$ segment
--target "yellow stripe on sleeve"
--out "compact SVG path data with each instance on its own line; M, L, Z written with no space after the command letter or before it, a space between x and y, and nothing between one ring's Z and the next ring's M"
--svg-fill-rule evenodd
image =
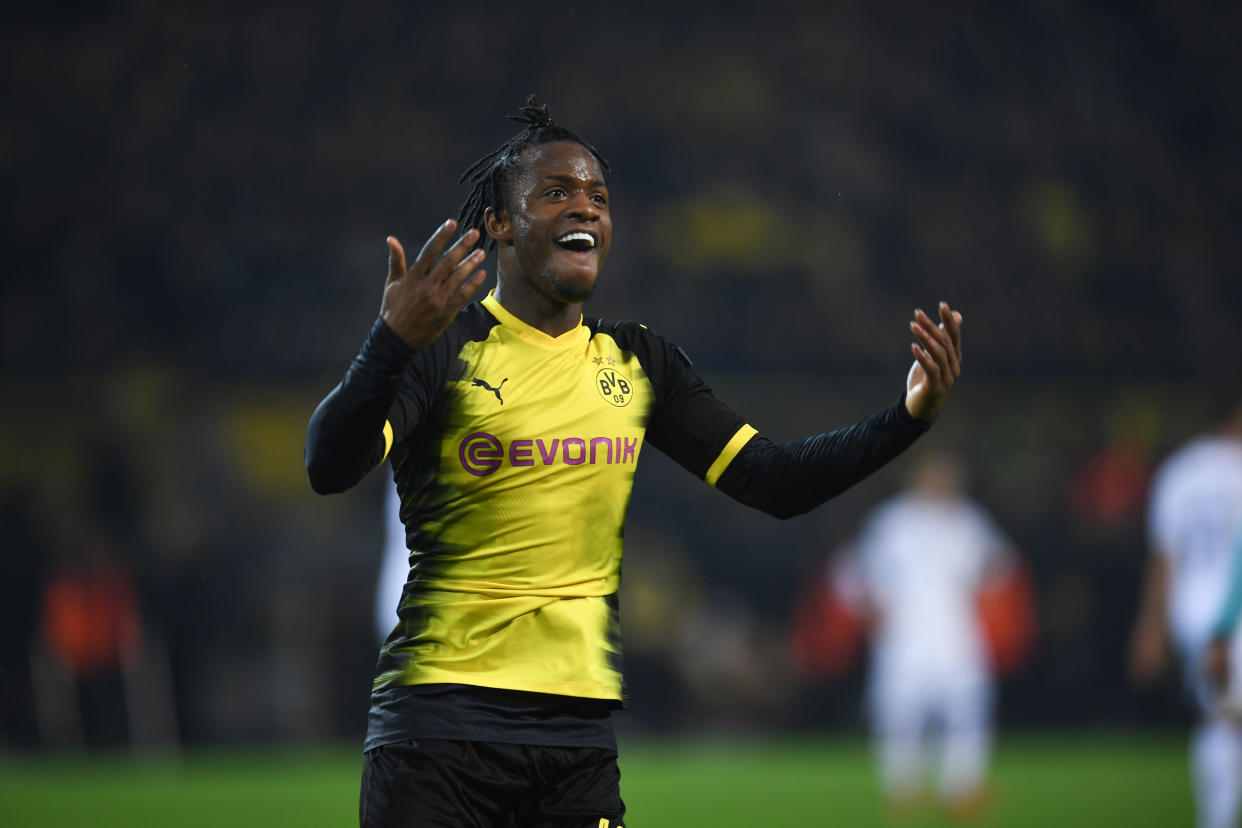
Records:
M394 440L394 433L390 422L386 420L383 427L383 435L385 443L384 452L380 462L381 464L386 459L392 447Z
M758 431L748 424L744 424L729 441L709 468L704 479L710 485L715 487L719 478L734 458Z

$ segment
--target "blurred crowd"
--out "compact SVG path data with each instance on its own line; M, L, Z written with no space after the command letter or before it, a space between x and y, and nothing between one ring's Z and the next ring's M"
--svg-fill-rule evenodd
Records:
M421 4L118 4L20 4L0 31L9 117L0 128L4 270L0 291L0 504L4 528L0 746L356 738L362 731L375 652L371 605L382 542L384 469L356 491L324 501L306 486L300 451L307 417L361 343L378 307L388 233L415 245L466 196L457 175L513 131L504 118L533 90L609 158L616 239L591 313L640 320L682 344L713 389L764 432L783 439L853 422L899 395L908 361L905 324L910 308L948 299L965 312L965 376L927 442L964 458L971 494L993 514L1029 567L1039 627L1028 659L1000 687L1001 723L1130 726L1184 721L1175 681L1140 694L1127 684L1123 659L1146 553L1144 525L1149 472L1172 445L1212 424L1242 392L1232 346L1241 303L1242 205L1240 10L1167 2L1129 4L1011 3L954 15L920 3L766 3L748 11L688 3L638 12L576 4L432 7ZM703 729L853 727L861 723L861 668L828 682L800 674L790 653L794 610L832 551L860 530L859 515L899 488L909 457L810 516L782 524L729 503L652 451L645 452L629 520L622 609L631 703L621 727Z

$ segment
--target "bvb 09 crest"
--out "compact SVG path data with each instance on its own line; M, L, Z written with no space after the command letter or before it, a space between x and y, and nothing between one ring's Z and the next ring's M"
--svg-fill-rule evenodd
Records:
M633 397L633 386L629 379L613 368L603 368L596 372L596 381L599 392L605 401L616 407L623 407L628 405Z

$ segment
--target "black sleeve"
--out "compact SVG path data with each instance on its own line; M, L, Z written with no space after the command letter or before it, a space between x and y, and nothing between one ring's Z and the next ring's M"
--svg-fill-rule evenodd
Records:
M400 407L397 392L403 375L414 352L382 319L377 319L359 353L352 362L342 381L317 407L309 422L305 447L305 462L311 487L319 494L341 492L355 485L383 459L385 449L384 424L391 410Z
M696 476L704 478L729 442L745 424L744 420L718 399L696 373L689 358L679 346L634 322L603 323L595 320L595 325L615 340L623 349L631 351L637 356L652 387L653 399L646 424L646 441Z
M661 342L661 348L655 352L661 357L652 361L653 368L658 366L657 399L648 424L647 437L651 444L696 476L704 478L724 448L745 424L744 419L716 397L708 385L699 378L685 353L671 343Z
M805 513L860 481L906 449L931 426L931 422L914 419L904 407L905 393L897 402L852 426L786 443L775 443L759 434L753 437L723 472L717 482L717 488L739 501L783 519Z

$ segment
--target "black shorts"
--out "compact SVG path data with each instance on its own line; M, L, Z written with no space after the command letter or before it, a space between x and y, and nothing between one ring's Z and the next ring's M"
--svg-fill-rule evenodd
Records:
M360 826L369 828L622 828L625 809L619 790L620 775L616 751L600 748L523 745L489 742L421 739L378 747L364 753L360 806Z

